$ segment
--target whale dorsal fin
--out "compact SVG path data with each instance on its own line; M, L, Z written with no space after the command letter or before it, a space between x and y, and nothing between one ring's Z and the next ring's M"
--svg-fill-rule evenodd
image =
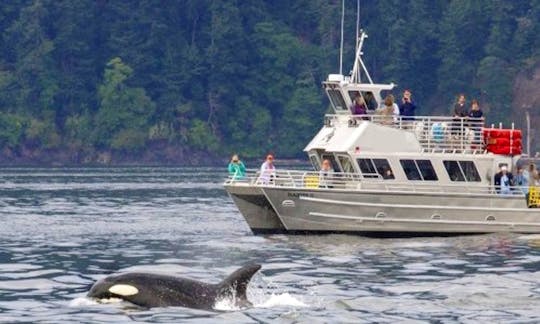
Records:
M247 287L250 281L253 276L262 266L258 264L250 264L242 267L234 272L222 281L219 285L219 291L224 294L226 294L229 292L235 291L235 296L237 300L243 303L248 303L246 293Z

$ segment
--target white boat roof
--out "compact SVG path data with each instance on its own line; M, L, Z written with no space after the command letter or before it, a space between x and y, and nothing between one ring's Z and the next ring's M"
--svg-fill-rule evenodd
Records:
M322 149L328 152L348 152L352 153L356 151L385 153L398 152L404 153L408 152L415 153L421 152L422 148L414 133L373 123L369 121L357 120L358 125L350 128L348 124L350 119L343 116L336 116L331 127L325 125L304 149L305 152L316 149Z

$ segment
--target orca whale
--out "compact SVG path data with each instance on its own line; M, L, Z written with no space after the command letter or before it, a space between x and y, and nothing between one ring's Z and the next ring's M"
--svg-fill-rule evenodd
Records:
M212 310L217 300L232 298L238 307L247 307L251 305L246 296L247 287L253 275L262 267L258 264L251 264L242 267L231 274L220 283L216 284L209 284L195 280L171 276L148 273L132 272L109 276L97 281L88 292L87 297L98 299L118 298L139 306L151 308L156 307L179 306L199 309Z

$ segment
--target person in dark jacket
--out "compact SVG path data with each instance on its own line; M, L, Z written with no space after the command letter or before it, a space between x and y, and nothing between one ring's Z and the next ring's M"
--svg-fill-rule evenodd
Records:
M483 115L483 111L480 109L478 101L474 98L471 102L471 109L468 114L468 119L469 121L468 126L474 133L474 138L475 146L482 146L482 130L484 118Z
M463 136L463 127L467 126L462 122L464 117L468 116L468 113L466 105L466 98L464 94L459 94L456 102L453 109L453 121L451 130L451 134L455 136Z
M466 105L466 98L464 94L459 94L457 100L456 104L455 102L453 113L453 117L464 117L468 116L468 113Z
M483 119L483 112L480 108L479 106L479 102L475 99L474 98L471 102L471 109L468 114L469 119L470 118Z
M402 102L399 107L399 112L401 117L403 115L402 120L414 120L415 112L416 108L417 108L415 104L412 100L412 95L411 91L407 89L407 90L404 91L403 95Z
M512 188L514 185L514 181L512 173L508 172L507 166L506 165L502 165L499 172L494 176L494 183L496 192L500 194L511 194L512 192Z

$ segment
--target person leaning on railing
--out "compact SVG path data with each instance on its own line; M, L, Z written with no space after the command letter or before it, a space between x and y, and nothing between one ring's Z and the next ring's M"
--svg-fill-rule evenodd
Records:
M234 154L232 157L230 162L228 166L228 171L233 180L239 180L244 178L245 176L246 170L245 166L241 160L239 158L237 154Z
M479 106L478 100L474 99L471 102L471 108L468 114L468 120L470 121L469 126L474 133L474 142L480 144L482 140L482 131L483 123L484 119L483 112Z

